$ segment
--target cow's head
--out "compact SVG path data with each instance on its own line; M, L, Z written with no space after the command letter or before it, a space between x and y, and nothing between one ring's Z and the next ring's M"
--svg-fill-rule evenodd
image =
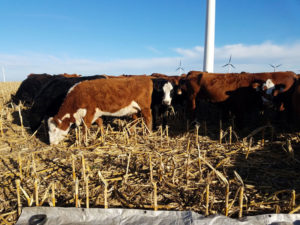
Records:
M153 83L153 90L152 99L152 103L156 104L160 104L168 106L172 105L171 104L174 90L173 85L171 82L163 78L154 78L156 79L152 79Z
M49 132L48 130L49 137L49 141L51 145L57 145L60 141L64 139L64 137L68 134L69 128L68 126L66 130L65 130L60 127L61 123L61 121L58 121L58 125L57 122L52 118L54 117L50 117L48 120L48 126Z
M260 92L262 100L264 104L269 106L274 105L274 97L279 96L277 95L281 93L284 91L285 87L285 85L283 84L276 84L270 79L265 80L267 81L255 81L252 85L256 90L256 91Z
M178 85L176 92L177 95L183 95L181 94L186 93L188 88L187 87L187 81L186 76L181 76L179 80Z
M171 82L167 82L163 85L163 89L162 87L164 95L162 101L163 104L169 106L171 105L172 98L173 92L173 84L172 86Z

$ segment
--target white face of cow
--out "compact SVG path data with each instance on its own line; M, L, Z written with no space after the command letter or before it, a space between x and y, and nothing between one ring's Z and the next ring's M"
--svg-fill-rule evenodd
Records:
M171 83L170 82L166 82L168 83L164 84L163 89L164 94L163 101L162 99L163 104L168 105L168 106L171 105L172 98L171 96L171 92L173 89L173 87Z
M262 100L264 104L268 105L272 104L272 99L271 101L273 92L275 89L275 85L272 81L271 79L267 79L265 83L263 84L262 89L262 90L265 95L266 96L262 96Z
M264 89L267 95L271 95L273 92L275 88L275 84L273 83L271 79L268 79L263 85L263 91Z
M58 128L54 121L52 117L51 116L48 120L48 124L49 132L48 130L49 137L49 141L51 145L57 145L60 141L64 139L64 137L68 134L69 128L66 130L65 131Z

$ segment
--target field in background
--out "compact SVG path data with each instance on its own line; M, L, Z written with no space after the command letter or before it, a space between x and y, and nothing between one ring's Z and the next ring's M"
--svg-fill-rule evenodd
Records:
M43 126L33 135L28 127L28 109L22 105L15 106L9 102L11 93L16 91L20 83L0 83L0 221L7 224L15 223L22 207L39 205L48 206L80 207L137 208L159 210L163 209L174 210L191 210L208 215L217 213L235 217L268 213L293 213L300 203L299 195L300 189L300 157L299 153L300 143L299 133L282 133L277 128L266 127L255 131L249 130L249 136L243 139L236 136L227 124L223 124L222 140L218 126L203 123L196 127L190 127L188 133L182 118L174 116L167 130L160 129L152 134L148 133L142 121L138 120L136 124L120 119L111 120L102 133L95 125L87 134L82 134L79 129L73 130L64 143L53 147L46 144L47 132Z

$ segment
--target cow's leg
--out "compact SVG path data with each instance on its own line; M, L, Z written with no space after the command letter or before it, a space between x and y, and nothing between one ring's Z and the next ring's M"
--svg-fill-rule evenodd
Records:
M188 107L189 111L188 109L188 113L187 118L191 120L192 121L196 119L196 112L195 114L196 106L196 94L191 94L193 95L189 96Z
M151 109L149 108L145 108L141 110L142 117L144 118L146 125L150 132L152 132L152 116Z
M95 111L88 110L86 114L83 119L84 124L83 125L83 132L84 134L88 131L91 126L92 122L95 112Z
M167 120L169 111L169 107L164 105L164 106L161 107L160 113L162 116L162 126L165 130L167 124Z
M105 133L104 132L103 121L101 117L100 117L94 122L96 122L101 131L101 134Z
M138 119L138 115L137 114L133 114L132 117L133 120L137 120Z
M156 105L152 107L152 120L153 128L155 131L157 124L157 119L159 111L158 106Z

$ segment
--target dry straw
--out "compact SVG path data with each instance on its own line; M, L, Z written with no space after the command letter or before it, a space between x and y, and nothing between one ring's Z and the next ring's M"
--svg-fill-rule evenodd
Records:
M199 134L199 126L197 123L195 127L196 127L196 139L195 142L197 146L199 143L198 132Z
M128 156L127 164L125 178L125 183L127 183L128 176L129 170L129 168L131 156L132 153L130 152Z
M22 136L25 137L24 129L23 122L23 118L21 112L21 105L19 105L18 110L20 120L21 126Z
M186 162L187 160L186 165L186 186L188 186L189 178L189 172L190 156L190 139L188 139L186 151L187 158Z
M56 205L55 190L55 188L56 186L54 181L51 186L52 190L51 196L52 202L52 206L55 207Z
M20 195L20 180L18 180L20 179L16 180L16 184L17 196L18 209L18 213L19 217L21 215L22 207Z
M22 164L21 153L18 153L18 157L19 171L19 176L21 180L23 179L22 166Z
M229 193L230 195L229 188L229 182L226 186L225 195L225 216L228 216L229 210Z
M88 175L85 180L85 184L86 196L86 208L89 208L89 175Z
M205 203L206 201L205 208L205 215L208 216L209 214L209 197L210 193L209 190L210 186L211 185L207 184L205 190L206 195L204 196L206 196L205 199L206 200Z
M167 146L169 146L169 127L170 126L166 125L166 136L167 142Z
M74 183L76 179L75 162L75 157L72 153L71 158L72 156L72 176Z
M244 188L244 183L240 175L235 171L234 170L234 174L240 183L239 194L240 192L239 197L239 218L241 218L243 213L243 204Z
M39 206L39 189L38 182L39 182L37 178L36 178L34 182L35 197L36 206Z
M103 182L104 186L104 208L107 209L108 207L108 184L107 182L102 175L100 171L98 171L98 175L101 181Z
M158 201L157 192L157 186L156 182L152 182L153 188L153 205L154 211L157 211L158 210L158 206L157 201Z
M82 173L83 179L85 182L86 178L86 172L85 159L83 154L81 155L82 161Z
M150 182L153 183L153 172L152 157L150 152L149 154L149 163L150 177Z
M23 189L21 185L20 186L19 185L20 189L24 195L27 200L28 206L31 206L33 202L33 198L32 194L29 198L29 196L25 190Z
M49 184L51 185L49 185L44 193L44 194L40 203L40 207L41 206L44 204L45 200L49 198L49 191L51 187L52 183Z
M79 204L79 195L78 197L79 193L79 181L77 177L76 176L75 183L75 206L76 208L80 207Z

